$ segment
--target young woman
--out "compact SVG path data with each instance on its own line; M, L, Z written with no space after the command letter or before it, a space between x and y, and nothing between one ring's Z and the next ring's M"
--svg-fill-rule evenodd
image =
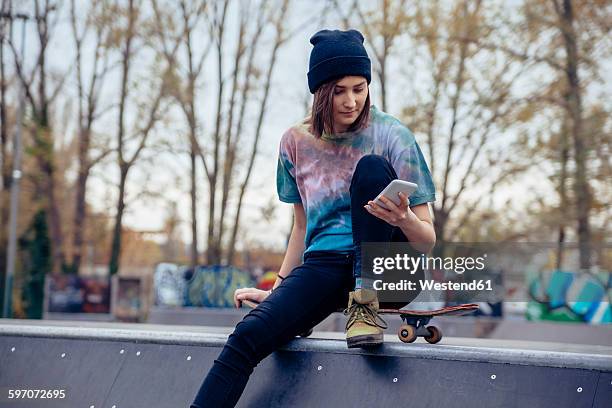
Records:
M400 121L370 105L369 85L371 78L371 64L363 43L363 36L357 31L321 30L309 40L313 45L309 61L308 84L314 99L310 117L286 131L281 139L277 171L277 189L280 200L294 205L294 223L285 257L272 291L264 291L253 288L237 289L234 297L237 308L244 299L260 302L236 327L204 381L190 408L232 407L236 404L255 366L284 343L313 327L348 302L347 347L373 346L382 343L384 323L377 315L379 305L375 291L361 277L361 242L408 242L417 251L428 252L436 241L428 204L435 200L434 186L427 165L413 135ZM388 210L371 202L390 181L397 178L417 183L418 188L409 198L400 194L401 205L396 205L386 197L382 199Z

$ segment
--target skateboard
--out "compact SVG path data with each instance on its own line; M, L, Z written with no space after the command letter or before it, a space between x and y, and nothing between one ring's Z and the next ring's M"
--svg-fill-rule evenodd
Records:
M379 309L378 314L388 314L399 315L403 323L398 330L398 336L401 341L405 343L412 343L419 337L423 337L429 344L436 344L443 338L442 332L437 326L428 326L429 321L437 316L442 316L446 315L451 316L464 315L478 310L479 306L476 304L460 304L462 305L449 306L433 310L386 309Z
M428 343L433 344L439 343L443 336L441 330L435 326L428 326L429 322L436 316L455 316L469 314L479 309L478 304L462 304L453 306L449 306L433 310L385 309L387 308L379 309L378 314L382 315L387 314L399 315L403 323L398 330L398 336L401 341L405 343L412 343L419 337L423 337ZM251 308L256 308L259 303L243 299L242 303ZM309 331L300 335L300 337L308 337L312 332L312 328Z

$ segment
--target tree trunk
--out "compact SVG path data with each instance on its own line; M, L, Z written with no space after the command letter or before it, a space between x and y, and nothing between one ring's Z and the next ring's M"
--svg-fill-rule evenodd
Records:
M43 104L42 114L35 125L34 134L39 168L45 177L43 190L46 200L45 206L48 210L47 217L51 238L52 252L52 273L56 274L60 274L65 263L63 248L63 239L61 225L61 216L57 200L55 180L55 168L53 154L53 139L51 135L51 131L46 121L48 117L46 105Z
M448 218L448 214L442 210L436 210L434 207L434 228L436 236L436 246L434 247L433 256L443 256L444 252L445 240L446 239L445 235L447 224Z
M223 94L224 90L223 65L223 38L227 8L229 4L228 0L223 3L217 34L217 52L218 76L217 78L219 85L217 96L217 107L214 137L213 156L213 168L212 173L208 175L209 185L209 209L208 226L207 249L207 264L219 264L221 260L220 257L220 248L217 247L217 231L215 224L216 205L215 205L217 181L218 177L220 144L221 123L223 108Z
M222 178L222 191L220 207L220 216L218 222L218 230L216 247L219 248L219 255L222 259L223 238L225 233L225 218L230 188L231 186L235 155L235 144L233 140L233 132L234 114L238 89L238 83L239 69L244 52L244 39L246 22L242 17L243 9L241 9L240 27L236 52L233 64L235 68L232 79L231 92L225 139L225 154Z
M81 265L83 254L84 233L86 226L87 215L86 210L86 192L87 182L93 163L89 157L93 124L95 120L98 99L97 90L98 81L102 81L106 74L105 70L99 73L98 66L101 54L106 52L102 46L104 40L105 28L96 27L96 43L94 51L93 66L88 91L86 91L82 80L83 72L83 63L82 46L87 29L93 27L93 20L87 22L88 26L84 29L83 34L79 35L76 12L76 1L72 0L70 8L71 23L76 53L75 58L78 99L78 174L75 186L75 198L72 231L72 256L70 256L71 264L67 267L73 274L78 274ZM95 12L95 4L87 11Z
M7 147L8 143L8 130L6 110L6 87L4 60L4 38L5 26L3 22L0 22L0 121L0 161L1 165L0 170L0 301L3 306L4 302L4 287L6 272L7 252L7 246L8 242L7 235L8 232L6 227L9 222L9 207L7 198L10 185L10 169L8 161ZM1 4L1 11L5 12L5 1L3 0Z
M207 264L211 265L220 263L218 251L216 247L215 231L214 227L215 223L215 184L214 179L210 179L209 183L210 187L209 192L209 206L208 229L207 247L206 256Z
M49 163L47 177L47 192L49 211L49 222L51 231L52 245L52 269L53 273L60 273L65 264L65 260L63 244L63 238L61 226L61 214L59 210L59 205L57 199L55 183L55 171L53 163Z
M1 26L2 33L0 33L0 161L2 165L1 170L0 191L8 191L10 186L11 176L7 153L8 137L8 129L6 109L6 94L7 88L4 61L4 26ZM5 218L0 218L0 225L7 225ZM5 209L4 202L0 202L0 208Z
M229 166L228 164L229 173L227 189L229 192L233 177L236 155L237 146L240 146L240 142L244 120L246 108L249 100L249 96L252 89L251 82L254 70L254 62L260 40L261 34L265 25L262 20L263 12L257 17L257 29L255 33L250 39L250 48L245 71L246 75L242 90L240 111L237 123L235 137L232 144L232 153L229 157ZM230 264L233 262L235 242L235 234L233 231L228 244L227 259Z
M561 164L559 185L560 207L559 216L560 214L558 235L557 256L556 269L561 271L563 264L564 247L565 237L565 227L566 229L565 221L563 214L567 211L568 203L566 187L567 171L567 167L569 156L569 151L567 130L567 121L564 119L560 135L561 139L561 149L560 160Z
M191 229L192 235L191 258L191 267L194 268L199 264L198 254L197 222L197 185L196 180L197 176L196 167L196 155L194 142L192 139L192 146L190 155L191 173ZM195 138L195 135L191 136Z
M380 65L380 77L379 77L381 93L382 111L387 113L387 98L386 75L386 65L388 53L392 41L393 40L389 38L389 34L383 29L383 51L381 57L379 61ZM388 27L389 9L388 11L389 6L388 2L385 1L382 8L383 10L383 21L384 27Z
M268 66L264 88L264 92L259 113L258 120L255 132L255 136L244 182L242 183L233 224L231 238L229 244L228 255L227 260L229 264L233 263L235 252L235 248L237 233L239 228L241 211L243 199L247 188L256 156L261 132L261 128L264 119L271 83L271 79L277 56L278 51L283 41L283 29L282 25L288 6L288 0L284 0L282 4L280 13L276 25L277 32L274 47L271 54L270 62Z
M571 0L563 0L563 12L561 18L561 25L566 51L566 73L569 85L568 96L570 115L572 122L572 130L575 164L575 171L574 194L576 198L577 220L577 227L579 246L580 269L589 269L591 265L590 253L591 247L591 238L589 222L591 202L586 166L588 147L585 142L585 136L583 132L582 106L578 67L578 61L577 38L574 26L574 18Z
M46 56L46 50L49 40L48 24L49 10L46 5L44 13L38 20L38 35L40 43L39 64L38 98L39 104L38 115L35 115L35 137L40 169L46 178L45 189L48 210L47 214L52 244L52 273L60 273L65 263L63 248L63 241L61 217L57 200L55 178L54 147L53 133L49 121L49 107L50 101L47 95Z
M89 148L89 131L84 131L80 139L78 156L79 164L79 171L76 186L75 208L73 229L73 244L72 273L78 274L80 267L82 258L83 236L84 225L86 216L86 207L85 203L86 187L89 170L89 165L87 156Z
M189 64L189 87L188 104L182 106L190 129L190 176L191 222L192 241L191 250L191 267L194 268L199 264L198 247L197 206L197 177L196 158L199 150L199 146L197 136L197 126L195 102L196 78L193 69L192 53L188 52ZM190 38L188 32L188 48L190 51Z
M122 219L125 208L125 187L129 166L124 159L124 143L125 127L124 123L127 98L131 57L131 52L132 41L134 37L135 13L134 1L130 0L128 4L128 25L125 40L125 47L122 51L122 59L121 63L122 69L120 98L118 116L118 131L117 135L118 145L117 149L120 174L119 189L115 222L112 239L111 252L109 263L109 275L117 274L120 264Z
M121 252L121 245L122 219L125 208L125 187L127 176L127 169L122 169L120 178L119 191L114 229L112 238L111 255L109 265L109 271L110 277L119 271L120 264L119 264Z

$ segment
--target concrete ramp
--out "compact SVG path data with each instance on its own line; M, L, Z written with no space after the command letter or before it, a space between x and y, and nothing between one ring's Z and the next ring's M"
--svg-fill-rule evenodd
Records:
M263 361L256 369L239 403L239 407L482 407L612 407L612 348L603 346L584 347L545 343L507 342L446 338L439 346L422 343L402 344L389 334L385 345L373 351L349 350L338 334L315 333L317 338L296 339ZM74 322L39 322L0 319L0 407L20 408L54 407L115 408L188 407L213 361L219 353L228 333L227 329L177 326L135 325ZM50 390L49 398L35 400L33 391L21 399L7 399L10 390ZM53 398L53 390L64 390L65 398Z

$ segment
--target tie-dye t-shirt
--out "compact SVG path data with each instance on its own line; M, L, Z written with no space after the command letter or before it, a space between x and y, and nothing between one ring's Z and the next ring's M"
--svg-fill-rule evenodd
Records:
M319 140L308 131L308 125L302 122L288 129L281 138L277 168L277 190L280 200L287 203L302 203L306 214L307 227L305 237L305 253L314 250L329 250L345 252L351 251L353 247L349 189L353 173L357 163L364 155L373 154L380 155L389 160L400 179L416 183L419 187L409 198L411 207L416 205L435 201L435 190L431 175L421 151L411 131L395 118L371 106L369 126L357 132L347 132L334 135L323 135Z

